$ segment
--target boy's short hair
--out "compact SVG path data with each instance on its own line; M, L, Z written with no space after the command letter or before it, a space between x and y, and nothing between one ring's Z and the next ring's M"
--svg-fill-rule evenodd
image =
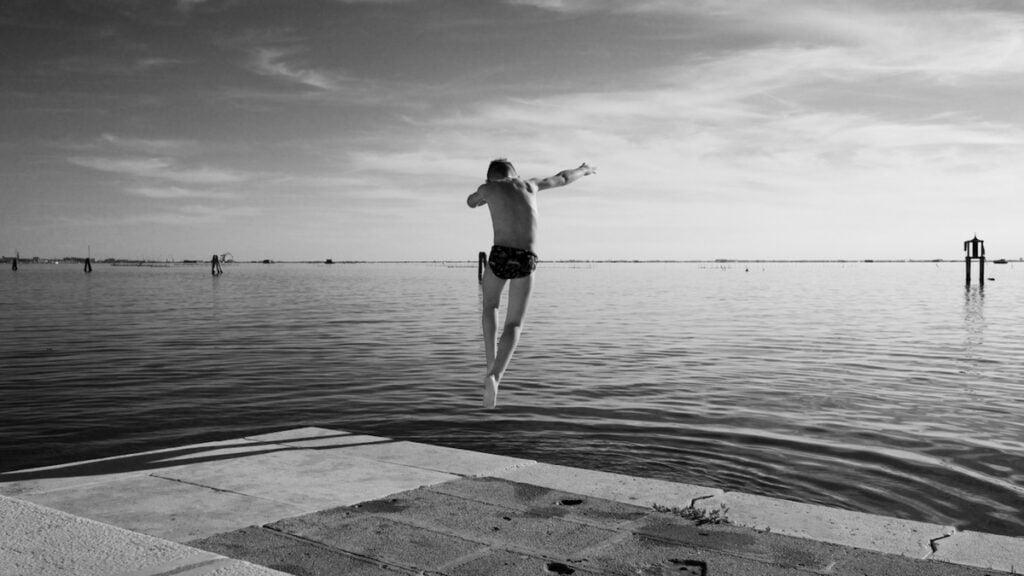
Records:
M499 159L492 160L488 167L487 176L487 181L506 179L512 177L518 176L516 171L511 162L504 158L497 158Z

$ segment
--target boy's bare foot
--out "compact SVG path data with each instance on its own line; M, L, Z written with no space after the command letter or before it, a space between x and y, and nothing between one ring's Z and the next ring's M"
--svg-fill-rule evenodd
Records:
M486 409L491 409L495 408L496 404L498 387L498 383L496 379L493 375L489 374L484 379L483 383L484 387L484 396L483 407Z

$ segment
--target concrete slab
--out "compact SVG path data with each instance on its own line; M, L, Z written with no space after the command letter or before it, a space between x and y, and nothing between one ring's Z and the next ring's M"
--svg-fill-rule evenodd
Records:
M642 506L659 506L684 508L688 507L697 499L723 495L723 490L653 479L648 479L610 473L549 464L537 464L497 474L493 476L519 482Z
M560 518L608 528L613 528L639 519L651 512L650 508L632 505L596 497L585 497L577 494L495 478L468 478L433 486L429 490L518 510L536 515Z
M995 571L947 563L930 559L924 560L854 548L847 548L847 555L839 559L827 574L831 576L863 576L869 574L873 576L999 576Z
M307 512L305 508L267 499L213 489L153 476L140 476L39 493L24 494L21 498L60 510L135 531L177 542L184 542L256 524L261 524Z
M246 438L0 475L0 491L16 492L24 497L161 536L202 544L206 552L24 502L0 498L0 574L65 574L133 576L270 576L276 568L302 574L545 574L782 574L984 576L999 570L1020 571L1024 540L969 532L955 533L951 527L888 518L689 485L586 470L319 428L302 428ZM651 507L717 509L724 503L730 525L698 525L695 520L656 511Z
M534 461L459 449L405 441L357 446L342 449L347 453L366 458L465 476L492 476L534 464Z
M931 557L935 559L955 563L1016 573L1024 572L1024 539L969 531L958 531L950 537L935 541L937 550Z
M0 574L7 576L107 576L127 573L154 574L153 569L167 567L183 570L223 559L214 554L75 516L18 499L0 496Z
M336 453L302 449L287 450L224 461L217 461L174 468L156 473L159 477L187 482L219 490L234 492L287 503L310 511L365 501L426 485L438 484L458 477L448 474L403 466Z
M412 574L407 571L387 567L372 559L360 558L313 543L304 541L259 527L251 527L244 529L192 542L192 546L291 574L300 574L304 576L393 576L397 574Z
M153 472L176 466L236 458L240 456L279 451L288 448L241 439L203 443L180 447L79 462L54 466L0 473L0 494L14 496L58 490L148 475Z
M725 515L732 524L796 537L923 559L932 554L931 540L954 533L954 527L881 516L728 491L722 496L697 501L694 507L710 511L725 508Z

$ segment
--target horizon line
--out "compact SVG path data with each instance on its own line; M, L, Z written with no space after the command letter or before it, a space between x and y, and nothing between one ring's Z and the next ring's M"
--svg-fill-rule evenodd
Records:
M775 263L961 263L964 259L932 258L756 258L751 259L737 258L693 259L590 259L569 258L537 260L539 264L548 263L687 263L710 264ZM335 260L331 259L319 260L284 260L263 259L259 260L235 260L221 261L222 264L316 264L324 265L349 264L477 264L479 260L465 259L406 260L370 259ZM183 259L168 259L106 258L101 260L90 257L91 262L98 264L169 264L202 265L209 264L209 260ZM17 257L19 263L59 264L61 262L85 263L86 257L70 256L61 258ZM1017 259L995 258L986 258L986 262L1024 262L1023 257ZM0 262L12 262L16 257L0 256Z

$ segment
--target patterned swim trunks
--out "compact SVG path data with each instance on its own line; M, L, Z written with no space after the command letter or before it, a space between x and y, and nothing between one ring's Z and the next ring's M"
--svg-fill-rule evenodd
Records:
M529 276L536 269L537 255L530 251L516 248L493 245L488 260L488 266L497 277L507 280Z

